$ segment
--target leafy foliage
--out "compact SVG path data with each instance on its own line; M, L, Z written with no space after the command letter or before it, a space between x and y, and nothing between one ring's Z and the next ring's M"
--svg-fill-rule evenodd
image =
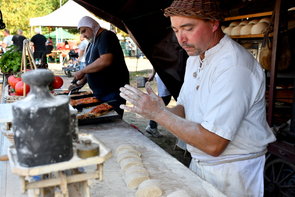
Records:
M58 8L59 8L60 4L60 0L25 0L27 1L19 0L0 0L0 5L3 17L3 20L6 25L7 29L9 29L11 34L13 34L18 30L16 29L21 29L24 31L24 35L27 37L31 37L30 25L29 24L30 18L38 17L46 15L52 12ZM62 4L63 4L69 0L62 0Z
M15 73L19 71L20 71L21 60L22 58L22 53L18 51L16 47L13 45L11 46L9 46L7 51L3 54L1 55L0 62L0 69L2 73Z

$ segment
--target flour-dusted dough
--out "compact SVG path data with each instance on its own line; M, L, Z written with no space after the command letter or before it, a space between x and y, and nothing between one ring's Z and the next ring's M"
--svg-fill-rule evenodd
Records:
M138 187L138 189L135 195L137 197L158 197L162 196L162 192L163 193L160 187L160 183L159 180L154 179L150 179L142 182Z
M120 163L120 165L121 169L125 171L127 169L132 166L139 165L143 166L141 158L125 158L127 159L123 159Z
M147 176L148 174L148 172L144 166L140 165L136 165L132 166L126 169L125 173L125 177L127 174L136 173L134 172L145 173Z
M133 146L130 144L123 144L119 145L116 149L116 152L119 152L125 149L135 149L134 146Z
M120 163L123 159L132 158L139 158L140 160L140 156L136 153L132 151L127 151L129 152L124 152L117 155L117 162Z
M139 156L141 156L141 153L135 149L135 147L131 145L126 144L122 144L124 145L121 145L118 147L117 148L115 152L116 152L116 155L118 155L128 152L133 152L137 154Z
M169 194L167 197L192 197L184 190L181 189L177 190Z
M140 184L144 181L149 179L149 177L147 173L143 172L132 172L134 173L130 173L126 174L125 179L126 183L128 187L128 188L135 189L137 188L139 184Z

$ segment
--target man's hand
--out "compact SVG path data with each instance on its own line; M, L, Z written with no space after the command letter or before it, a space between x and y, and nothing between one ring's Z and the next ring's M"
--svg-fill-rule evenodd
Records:
M145 93L136 88L133 87L129 85L125 85L124 87L120 88L121 94L119 95L134 106L121 105L120 108L123 109L136 113L137 113L148 119L155 120L157 116L161 111L165 109L165 105L161 98L155 94L150 86L149 81L148 83L147 81L146 86L147 93Z
M83 71L83 69L79 71L74 74L74 79L79 80L83 78L84 78L85 74Z

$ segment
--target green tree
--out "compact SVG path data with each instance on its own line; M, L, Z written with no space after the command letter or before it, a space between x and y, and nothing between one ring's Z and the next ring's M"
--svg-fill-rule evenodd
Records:
M25 0L27 1L19 0L0 0L0 5L3 17L3 20L6 25L6 28L9 29L12 34L14 34L15 33L17 29L22 29L24 31L24 35L28 37L31 37L30 18L38 17L46 15L52 12L60 7L60 0ZM62 5L66 2L68 1L66 0L62 0Z

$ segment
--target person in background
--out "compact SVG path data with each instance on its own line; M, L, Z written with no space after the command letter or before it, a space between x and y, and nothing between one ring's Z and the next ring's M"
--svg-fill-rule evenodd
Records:
M40 33L40 29L38 28L36 28L35 31L36 34L32 37L30 41L32 42L33 46L33 55L34 59L38 66L39 67L46 67L47 63L46 56L46 42L47 40L45 36Z
M45 45L48 46L53 46L53 42L52 37L48 37L48 38Z
M155 77L156 81L158 90L158 96L161 97L166 107L168 105L171 100L171 94L159 76L155 71L153 68L153 71L151 75L149 76L148 81L152 81ZM153 120L149 120L149 123L145 130L146 130L147 134L148 133L154 137L160 137L161 135L158 130L158 123Z
M93 93L95 97L103 102L107 102L112 105L121 117L123 117L123 110L118 107L127 102L119 96L119 88L125 84L129 84L129 72L125 62L123 52L118 39L115 33L111 31L102 28L93 18L86 16L79 21L78 25L78 29L81 35L89 41L89 45L86 51L85 59L86 61L86 67L79 71L75 73L74 78L76 80L78 80L77 85L83 85L87 82Z
M45 42L46 48L46 54L48 57L50 62L53 62L54 60L54 59L51 54L52 50L54 49L52 37L48 37L46 43Z
M20 29L18 29L17 32L17 34L12 37L13 44L17 47L17 50L22 51L23 49L23 42L26 38L27 37L23 36L23 31Z
M4 29L3 32L4 38L2 44L2 49L4 53L6 52L8 47L12 45L13 45L13 41L12 40L13 36L11 35L9 30L8 29Z
M164 15L170 18L172 28L181 47L186 51L189 56L187 60L184 81L175 107L171 108L166 107L161 98L154 93L147 82L146 87L147 93L128 85L121 88L121 96L134 105L132 106L121 105L122 109L137 113L146 118L154 120L187 144L187 149L192 157L190 168L200 177L214 186L229 197L245 196L264 197L264 176L265 154L267 150L267 145L276 139L266 120L265 85L265 74L261 66L247 50L222 32L221 27L222 13L217 6L218 1L208 0L174 0L170 6L164 10Z
M84 68L86 66L85 59L85 55L86 49L89 43L88 40L83 37L83 35L80 35L80 41L81 41L78 47L79 51L78 52L79 55L78 60L80 68L80 70Z

